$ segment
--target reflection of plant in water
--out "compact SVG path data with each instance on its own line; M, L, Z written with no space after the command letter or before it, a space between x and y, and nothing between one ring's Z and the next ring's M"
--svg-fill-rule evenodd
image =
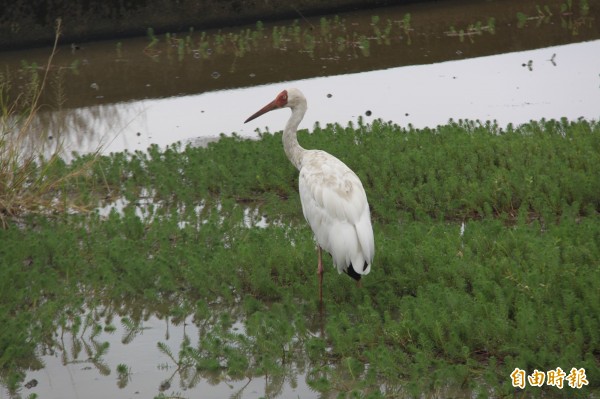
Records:
M117 385L120 389L125 388L131 379L131 369L126 364L120 363L122 364L118 364L116 369L118 377Z
M204 32L196 33L191 29L185 38L181 38L174 34L166 34L160 45L156 45L158 39L153 35L149 35L153 58L165 51L169 54L176 51L179 61L190 55L199 61L214 60L220 56L234 57L226 61L231 72L240 68L240 59L250 53L262 53L275 51L301 53L305 54L316 62L326 61L337 62L343 58L354 59L371 56L375 46L410 46L415 38L435 37L426 26L415 24L411 13L389 18L372 15L367 21L363 19L358 22L337 16L331 17L321 17L313 23L308 20L295 20L289 24L264 26L260 21L255 26L227 32L221 30L211 33ZM577 34L584 25L591 25L588 0L581 0L578 7L580 16L574 18L572 9L577 8L571 0L566 0L558 11L559 4L531 6L530 10L517 12L517 26L521 28L530 23L533 27L552 22L560 15L562 25ZM475 43L477 36L497 33L496 16L467 23L454 24L443 30L443 38L456 37L462 42ZM502 24L503 29L514 24Z
M12 134L11 144L19 146L31 154L39 154L51 158L54 153L66 156L66 151L74 147L80 148L84 151L95 152L106 141L113 139L113 137L104 137L95 129L99 119L106 124L106 131L116 136L120 133L127 122L123 120L122 107L116 104L111 104L81 108L64 108L67 98L66 89L69 79L78 74L80 61L76 59L66 67L50 64L42 72L36 63L23 60L19 69L11 73L0 73L0 137L4 138ZM0 152L4 149L0 138ZM43 87L40 81L45 78Z
M148 327L143 327L141 321L134 321L128 317L121 318L121 323L124 329L125 330L121 341L123 344L127 344L133 341L133 339L144 331Z
M410 14L406 14L401 22L388 19L381 25L379 16L373 16L370 25L371 31L365 29L364 33L354 25L350 30L346 21L338 16L331 18L321 17L318 29L313 25L302 27L297 19L290 25L274 25L268 33L264 27L263 23L259 21L253 29L248 28L235 32L224 33L220 30L212 34L201 32L198 36L193 34L192 28L185 39L178 38L176 34L165 33L165 43L167 55L176 48L180 60L187 54L201 60L208 59L215 55L232 54L237 58L242 58L249 52L257 51L263 48L265 41L270 41L273 48L282 51L297 51L306 53L313 57L317 56L317 51L321 59L328 59L350 49L360 48L364 57L369 55L369 41L374 41L380 44L390 45L394 31L394 25L406 35L410 45ZM163 52L159 47L160 40L154 35L153 30L149 28L148 35L150 41L145 50L147 54L155 58Z
M72 364L83 364L90 363L98 370L101 375L110 375L110 369L105 362L103 358L108 351L109 347L108 342L99 342L98 337L103 330L102 325L96 322L95 311L85 314L82 322L81 315L76 314L72 315L64 315L60 322L60 341L55 343L55 348L61 351L62 361L63 365ZM82 349L85 351L85 358L80 358ZM68 346L66 340L70 341Z
M387 19L385 27L381 29L379 26L380 19L379 16L372 16L371 20L371 24L373 28L374 37L378 44L384 43L389 46L390 42L390 36L392 29L392 21L389 19Z
M572 0L568 0L561 5L561 25L562 27L571 31L573 35L577 35L582 27L586 25L591 26L594 19L593 17L589 15L589 5L588 0L580 0L579 5L579 16L575 18L574 15L572 3Z
M150 43L145 47L144 52L147 55L151 57L157 57L160 53L160 51L155 48L158 43L159 43L159 39L154 35L154 31L151 27L147 29L147 35L150 40Z
M485 25L480 21L473 23L468 25L466 29L461 29L457 30L454 26L451 26L448 31L445 32L445 35L451 37L458 37L462 43L467 36L471 42L475 42L473 36L481 36L484 32L488 32L491 34L495 34L495 20L493 17L489 17Z
M553 13L548 5L540 6L536 4L535 12L528 14L521 11L517 12L517 26L521 28L525 27L528 21L535 21L535 26L540 26L542 23L547 24L553 23L553 16L559 15L562 28L570 31L574 35L578 35L582 26L591 26L594 20L589 14L589 4L588 0L579 0L579 5L577 13L574 9L573 0L566 0L560 4L559 9Z
M267 397L276 396L281 392L286 381L293 381L296 375L303 372L305 359L302 355L307 332L304 322L301 318L290 319L290 309L284 305L274 304L267 309L259 310L245 315L243 332L239 329L240 322L235 322L226 312L216 316L214 312L210 318L200 324L200 338L198 344L193 344L186 335L176 355L163 341L157 344L159 351L169 358L177 368L169 379L161 383L161 387L169 386L176 373L180 376L182 387L186 389L193 388L204 378L211 384L227 383L247 379L264 378ZM247 384L236 394L240 397ZM256 306L257 302L250 300L254 305L248 306Z

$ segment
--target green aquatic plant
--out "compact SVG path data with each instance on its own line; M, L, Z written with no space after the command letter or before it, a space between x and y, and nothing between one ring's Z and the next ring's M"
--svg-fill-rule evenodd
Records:
M464 42L464 38L468 38L473 44L474 40L473 36L481 36L484 32L488 32L491 34L495 34L495 18L490 17L485 25L480 21L475 22L468 25L466 29L457 30L454 26L450 26L448 30L444 34L450 37L458 37L461 42Z
M88 178L75 187L96 198L122 198L122 207L105 213L74 214L53 218L35 214L23 219L26 228L0 229L0 304L0 352L0 378L4 386L19 389L29 368L41 367L38 349L42 345L62 353L70 362L86 358L100 374L119 368L106 362L111 349L102 338L115 324L123 327L122 345L129 345L141 334L150 313L179 324L191 319L198 330L198 340L158 341L153 348L169 372L162 393L178 378L182 387L192 389L199 380L228 382L263 377L266 391L273 396L301 374L309 386L323 395L394 397L460 389L456 396L494 396L515 394L509 376L516 366L524 370L584 367L591 385L568 393L589 396L597 391L600 371L593 353L600 343L599 297L600 189L600 125L594 121L544 120L500 128L495 122L453 121L435 128L414 129L377 120L372 123L319 126L299 133L299 141L308 148L321 148L344 157L363 182L371 203L377 255L372 271L359 290L349 280L333 278L331 267L325 268L325 308L319 313L314 260L314 241L300 210L296 173L281 150L281 133L262 133L257 141L227 136L203 149L180 145L101 156L93 165ZM64 174L89 160L83 155L61 169ZM551 390L526 387L532 396L557 394ZM126 366L136 370L135 358Z
M290 25L272 26L270 34L265 34L265 28L263 23L258 21L255 27L242 29L238 33L231 31L224 33L220 30L214 33L200 32L200 37L197 41L192 27L184 38L178 38L176 33L165 33L165 40L161 42L151 27L146 33L150 41L143 51L158 63L160 54L165 53L170 57L173 49L177 49L177 57L181 62L188 54L198 59L206 59L214 52L222 57L232 52L236 59L240 58L249 52L264 49L263 43L270 40L273 48L284 51L291 50L305 52L314 58L316 49L327 52L342 52L358 46L357 39L358 35L355 31L350 35L346 20L336 16L331 19L324 17L320 18L320 30L315 30L313 25L307 20L309 26L303 26L299 20L294 20ZM384 27L378 27L379 17L373 16L373 28L378 32L371 38L381 44L391 45L394 23L388 18ZM410 14L404 17L405 33L409 32ZM339 55L328 54L326 58L336 59Z
M273 47L275 48L279 48L281 40L279 28L276 26L274 26L272 32Z
M327 38L329 34L330 30L330 23L329 19L325 17L321 17L320 20L320 33L322 37Z
M487 21L486 29L492 34L495 34L496 30L496 25L495 18L493 17L489 17Z
M502 35L507 35L516 27L532 31L543 25L554 30L564 28L574 35L583 34L587 37L593 37L595 21L588 1L583 0L578 3L555 1L544 4L525 4L519 9L511 11L514 21L507 23L504 13L469 21L450 17L444 19L447 23L446 27L441 23L428 24L421 13L401 13L393 9L388 16L372 15L357 17L351 14L346 18L338 16L331 17L305 18L276 23L265 23L258 21L253 25L241 27L200 32L193 29L179 33L174 48L170 40L162 40L150 28L147 33L148 43L144 51L153 62L159 62L162 54L168 53L167 60L191 61L185 57L192 57L200 63L210 58L224 67L219 70L234 73L251 68L252 60L274 56L274 50L285 52L292 58L299 52L310 58L305 61L316 67L326 67L343 59L355 64L355 68L365 67L362 58L385 52L380 46L392 46L394 51L401 53L416 40L422 44L438 42L434 47L443 48L455 38L463 43L488 42L483 48L492 48L488 34L495 34L501 24ZM371 42L368 52L363 40L358 39L363 38ZM249 54L255 55L250 59L242 59ZM171 32L171 39L176 35ZM499 20L504 21L498 25Z
M586 16L589 14L590 8L589 1L587 0L580 0L579 5L579 9L581 16Z
M571 13L573 9L573 0L565 0L562 4L561 2L560 9L561 13Z
M407 34L408 36L408 34L411 29L411 14L409 13L405 13L402 20L400 24L406 35Z
M155 36L153 27L152 29L151 27L147 28L147 35L150 41L150 45L149 43L148 47L151 47L155 45L159 42L159 39Z
M358 46L363 55L363 56L368 57L370 54L370 42L366 36L363 35L358 38Z
M385 28L384 28L382 36L386 45L390 45L391 43L391 33L393 25L392 26L392 21L389 19L387 19L387 22Z
M517 12L516 17L517 15L517 24L518 28L522 28L524 27L526 23L528 18L526 14L522 12Z
M580 30L585 27L590 27L595 19L590 17L590 8L588 0L580 0L579 4L578 13L574 12L574 9L572 0L568 0L561 4L560 9L561 27L570 31L573 36L578 35Z
M562 28L570 31L572 35L578 35L581 28L591 26L593 20L589 18L589 4L587 0L580 0L578 9L575 8L572 0L568 0L557 6L550 6L546 4L542 6L536 4L534 10L521 11L517 12L517 24L518 28L524 28L528 21L535 21L535 26L539 27L542 23L547 24L553 24L557 14L560 18L560 25Z
M131 378L131 374L132 374L130 367L125 364L121 363L119 364L118 364L116 368L117 376L117 386L121 389L125 388L129 382Z
M157 58L161 51L156 48L158 43L159 43L159 39L155 36L153 28L149 27L148 29L147 27L147 35L150 41L146 46L144 49L144 54L148 55L148 56L153 58L156 62L156 56Z
M371 25L373 28L373 33L376 40L380 45L381 42L381 38L382 34L380 29L378 25L380 20L379 16L374 15L376 16L372 16L371 21Z
M543 19L548 19L553 15L548 5L544 5L544 7L543 8L538 5L536 5L536 8L538 16Z

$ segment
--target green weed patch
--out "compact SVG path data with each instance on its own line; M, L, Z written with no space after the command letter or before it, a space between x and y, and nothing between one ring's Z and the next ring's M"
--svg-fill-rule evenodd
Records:
M27 215L0 232L0 381L11 392L18 393L27 370L41 367L39 347L58 348L57 328L81 329L83 309L105 308L107 313L131 314L131 330L144 312L179 320L191 314L202 333L197 343L186 339L178 348L159 341L153 349L177 369L208 379L268 376L270 396L275 396L283 383L302 373L313 390L345 397L414 397L457 390L463 395L503 397L522 395L509 376L516 367L527 371L584 368L590 385L579 388L526 387L523 393L530 397L591 396L600 386L600 127L596 121L539 121L503 129L491 123L455 122L433 129L403 128L379 121L369 125L315 127L310 135L301 131L299 139L306 148L322 148L341 158L362 178L373 212L376 249L374 268L358 290L352 280L327 266L324 279L325 306L321 314L317 296L316 255L312 234L301 216L296 172L283 153L280 134L265 133L256 141L227 136L205 148L152 147L146 152L112 154L98 158L80 179L69 180L65 189L105 204L121 199L123 207L106 213ZM90 161L82 155L69 164L50 164L48 172L60 176ZM126 377L134 365L120 365L120 374ZM263 216L267 227L253 227ZM102 348L94 359L101 364Z

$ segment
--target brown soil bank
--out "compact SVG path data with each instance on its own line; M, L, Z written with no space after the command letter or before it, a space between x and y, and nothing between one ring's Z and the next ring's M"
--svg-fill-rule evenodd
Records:
M147 29L151 27L158 33L169 31L173 32L187 30L191 27L198 29L235 25L285 18L301 18L305 16L362 8L384 6L404 2L391 0L245 0L92 0L75 2L70 0L0 0L0 50L12 49L50 44L53 40L55 22L58 17L62 20L62 42L73 42L146 34Z

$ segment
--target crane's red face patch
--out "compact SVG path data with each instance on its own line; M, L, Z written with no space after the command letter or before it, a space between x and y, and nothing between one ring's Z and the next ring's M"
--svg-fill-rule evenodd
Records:
M283 90L277 97L275 101L275 102L279 108L284 107L286 104L287 106L288 99L288 95L287 90Z

